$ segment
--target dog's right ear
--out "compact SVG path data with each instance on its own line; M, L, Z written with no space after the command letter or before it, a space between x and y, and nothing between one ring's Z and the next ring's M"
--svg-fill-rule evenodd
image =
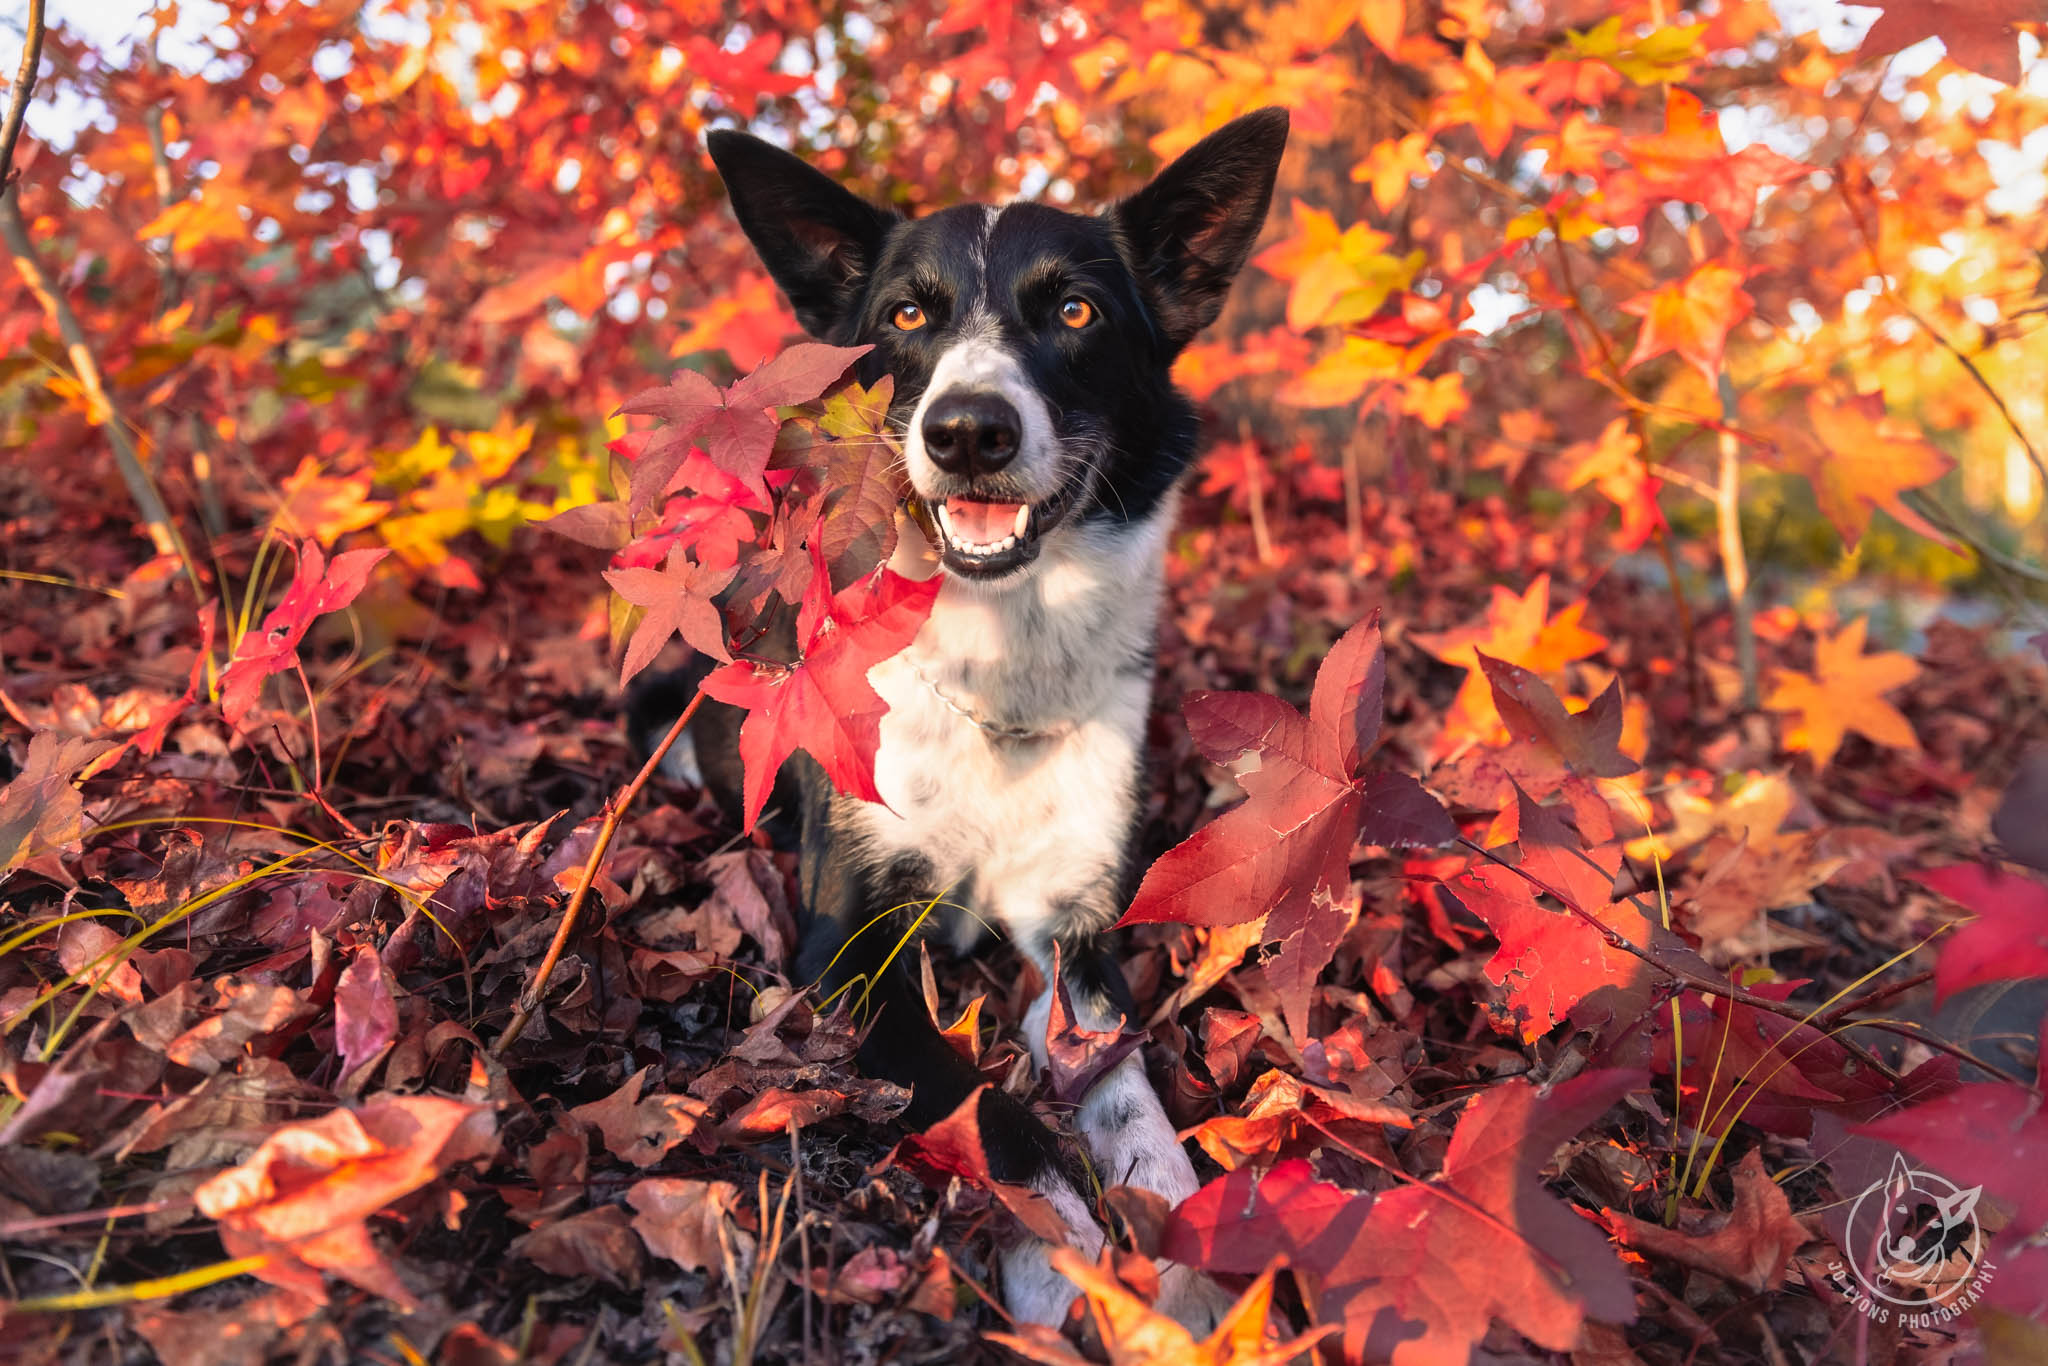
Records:
M847 340L833 335L851 316L863 279L875 264L883 238L899 220L896 215L859 198L798 157L753 136L723 128L708 135L708 152L726 184L737 219L779 287L788 297L802 327L821 340Z

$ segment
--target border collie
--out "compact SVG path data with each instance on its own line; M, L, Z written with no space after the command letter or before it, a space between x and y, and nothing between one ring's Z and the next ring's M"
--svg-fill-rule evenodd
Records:
M892 567L911 576L946 575L933 615L907 650L871 670L870 682L887 703L875 776L886 807L841 797L801 753L785 769L783 789L801 816L800 884L806 920L798 972L827 992L862 977L875 1017L859 1056L866 1071L912 1088L906 1123L923 1128L951 1114L984 1080L936 1031L901 960L879 974L913 909L937 897L972 909L953 925L962 948L992 923L1050 979L1056 952L1080 1023L1101 1029L1138 1016L1104 934L1128 902L1166 542L1198 433L1194 409L1169 378L1175 355L1217 315L1266 218L1289 123L1285 110L1269 108L1237 119L1203 139L1136 194L1093 217L1030 202L952 207L912 221L862 200L795 156L739 131L712 132L708 146L742 227L809 334L837 345L872 344L857 373L864 383L895 376L894 413L926 536L906 532ZM1135 1184L1177 1203L1199 1185L1191 1163L1134 1053L1105 1074L1081 1100L1074 1123L1100 1185ZM1018 1101L991 1086L978 1111L993 1176L1045 1193L1090 1256L1103 1237L1053 1135ZM1004 1299L1019 1320L1059 1324L1076 1291L1050 1267L1046 1245L1025 1241L1001 1258ZM704 707L691 746L714 788L738 789L731 708ZM1160 1309L1199 1330L1228 1302L1209 1281L1176 1266L1163 1275ZM1024 1033L1042 1070L1052 991L1030 1007Z

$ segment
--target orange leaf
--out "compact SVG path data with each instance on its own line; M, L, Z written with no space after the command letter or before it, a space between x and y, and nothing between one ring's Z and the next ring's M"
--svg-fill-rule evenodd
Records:
M1549 113L1532 93L1533 87L1544 78L1540 68L1522 68L1499 73L1478 42L1467 43L1462 66L1456 69L1457 88L1438 100L1435 124L1441 127L1470 124L1484 149L1493 157L1502 154L1516 127L1549 128L1554 121Z
M363 1220L435 1179L446 1165L495 1150L495 1120L487 1108L439 1098L386 1096L355 1110L339 1110L274 1131L245 1162L207 1179L193 1194L199 1210L219 1222L224 1244L234 1257L268 1251L272 1260L254 1273L272 1283L320 1298L323 1294L317 1270L324 1270L392 1299L407 1300L404 1288L368 1239Z
M1782 743L1787 752L1811 751L1817 768L1827 767L1847 732L1854 731L1878 743L1915 752L1921 747L1908 719L1882 695L1919 677L1921 666L1909 656L1894 651L1864 655L1868 618L1858 618L1833 637L1816 640L1814 675L1783 669L1764 705L1770 710L1794 713L1797 718L1787 728Z
M1550 577L1540 574L1523 596L1495 585L1484 622L1446 632L1410 634L1416 644L1442 661L1469 670L1445 722L1447 732L1468 733L1475 728L1490 731L1501 724L1491 689L1478 665L1478 652L1518 665L1538 674L1555 675L1572 661L1592 655L1606 646L1607 639L1579 625L1586 604L1577 601L1551 618L1549 614Z
M1728 332L1753 311L1754 301L1740 286L1747 273L1742 269L1711 261L1696 268L1686 278L1620 304L1621 311L1644 319L1635 347L1625 363L1627 369L1672 350L1701 370L1711 386L1717 382Z
M1430 429L1440 429L1449 421L1463 415L1470 408L1470 401L1464 389L1462 375L1453 371L1431 379L1415 376L1410 377L1404 386L1401 402L1401 413L1420 418Z
M1351 169L1350 177L1354 182L1370 184L1374 203L1386 213L1408 192L1412 178L1427 179L1432 171L1428 156L1429 140L1425 134L1416 131L1398 139L1389 139L1378 143Z
M1661 135L1629 139L1623 154L1651 191L1702 203L1732 237L1749 227L1760 191L1789 183L1814 169L1753 142L1735 153L1727 151L1715 119L1698 97L1674 86L1667 93L1665 132Z
M1406 355L1401 348L1386 342L1346 335L1338 349L1323 356L1314 365L1283 387L1278 396L1285 402L1306 407L1334 407L1357 401L1372 384L1400 378L1406 368Z
M1946 543L1943 536L1901 500L1902 492L1936 481L1954 467L1954 460L1923 438L1886 419L1882 393L1842 398L1816 391L1808 397L1807 415L1812 437L1796 429L1783 433L1773 462L1808 479L1821 511L1836 526L1848 548L1856 547L1867 529L1873 509L1882 508L1901 523L1925 537Z

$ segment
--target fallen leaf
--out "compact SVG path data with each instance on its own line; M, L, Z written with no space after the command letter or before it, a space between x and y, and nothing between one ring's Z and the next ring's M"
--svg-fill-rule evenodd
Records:
M2048 976L2048 881L1978 864L1962 864L1916 871L1906 876L1969 909L1976 918L1961 925L1939 945L1935 968L1935 997L1937 1005L1959 990L1984 982Z
M1735 1195L1733 1211L1708 1218L1701 1227L1668 1228L1615 1210L1603 1210L1603 1216L1620 1241L1631 1247L1717 1276L1758 1295L1780 1287L1796 1251L1816 1237L1794 1216L1784 1190L1764 1171L1759 1149L1752 1148L1733 1169Z
M1919 677L1922 669L1910 656L1895 652L1863 653L1869 618L1859 616L1833 637L1819 636L1815 643L1815 669L1813 675L1782 668L1764 704L1769 710L1792 713L1798 718L1786 727L1782 743L1787 752L1811 752L1817 770L1826 768L1851 730L1881 744L1916 752L1921 748L1910 721L1882 695Z

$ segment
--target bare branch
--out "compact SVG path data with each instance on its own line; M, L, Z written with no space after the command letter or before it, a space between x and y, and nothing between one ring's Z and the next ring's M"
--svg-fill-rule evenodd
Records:
M39 66L45 35L45 0L30 0L21 66L12 87L10 103L4 121L0 126L0 196L7 193L16 177L11 159L22 128Z

